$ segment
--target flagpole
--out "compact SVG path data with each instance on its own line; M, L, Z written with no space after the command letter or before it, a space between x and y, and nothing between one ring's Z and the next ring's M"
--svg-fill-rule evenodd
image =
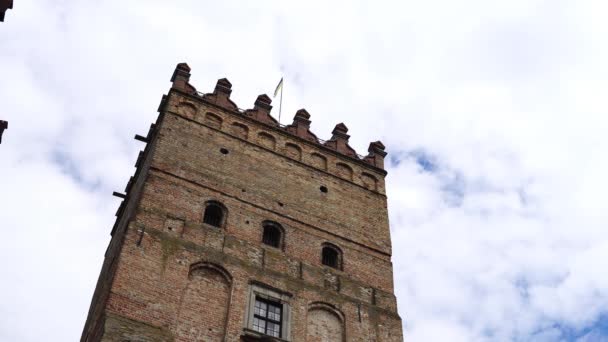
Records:
M283 87L285 85L281 84L281 93L280 98L279 115L279 125L281 120L282 103Z

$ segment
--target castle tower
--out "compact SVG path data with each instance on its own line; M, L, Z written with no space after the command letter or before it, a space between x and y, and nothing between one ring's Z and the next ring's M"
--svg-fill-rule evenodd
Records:
M137 158L135 174L128 183L124 194L114 194L123 198L81 339L87 341L325 341L402 341L402 330L393 289L390 238L385 190L384 147L380 142L370 143L368 156L359 157L349 145L348 128L343 124L336 125L330 140L321 142L309 129L311 116L303 109L296 112L292 125L282 126L271 116L271 98L259 95L251 109L241 111L230 98L232 84L221 78L212 93L199 93L189 82L190 68L183 62L174 71L171 90L162 99L157 120L145 137L135 136L147 145Z

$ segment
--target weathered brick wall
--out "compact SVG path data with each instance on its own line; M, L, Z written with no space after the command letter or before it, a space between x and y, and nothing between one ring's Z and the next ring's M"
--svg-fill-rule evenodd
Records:
M130 226L107 308L108 313L161 329L164 335L178 337L182 325L217 329L216 325L208 326L198 320L204 317L211 317L214 323L220 322L226 313L221 310L208 310L209 306L200 304L200 316L180 316L181 300L186 297L191 283L189 279L190 265L203 261L222 265L233 278L229 310L229 323L227 329L227 341L238 341L243 329L243 315L248 299L247 294L251 279L291 293L294 299L291 306L292 341L304 341L308 329L306 323L309 304L316 302L332 303L343 313L346 320L346 336L348 341L373 341L376 335L388 330L393 337L389 339L377 339L381 341L400 341L400 321L393 306L382 307L374 303L378 291L363 284L350 281L346 278L340 281L341 286L338 290L325 287L324 278L325 271L309 265L300 278L297 265L289 272L273 269L262 261L257 265L225 253L227 244L216 243L214 238L201 245L188 242L171 232L163 232L145 225L138 220ZM225 292L214 290L209 295L216 303L221 301ZM217 229L200 224L198 229L209 233ZM271 253L282 253L261 246L267 253L261 253L265 259ZM145 226L143 237L138 247L142 231ZM398 322L391 326L390 321Z
M137 168L135 174L128 183L126 188L127 198L121 202L120 206L116 214L117 218L111 233L112 238L106 251L104 260L96 287L91 302L91 304L81 339L83 341L96 341L100 340L106 321L105 307L110 293L122 248L125 235L129 224L133 218L138 207L144 185L147 179L152 159L152 153L155 149L158 139L156 139L157 133L156 126L152 125L148 133L147 138L149 142L144 150L140 154L136 164ZM157 122L162 121L162 114L157 118Z
M344 141L345 127L336 127L334 151L315 142L309 132L300 130L299 137L272 126L273 121L260 112L268 108L269 98L255 104L258 112L251 114L239 113L222 91L227 92L229 82L220 80L214 94L203 99L180 91L192 86L180 81L178 69L174 78L174 88L163 102L151 159L136 211L120 233L120 241L114 236L112 243L122 246L114 251L115 274L106 271L100 278L113 275L106 299L93 300L92 311L100 314L90 314L83 335L85 341L107 340L160 341L240 341L243 335L250 288L253 281L289 294L291 341L332 341L341 333L346 341L401 341L401 321L397 313L393 289L390 238L381 160L371 152L367 164L359 160ZM222 229L202 223L205 203L210 200L218 201L227 208L227 217ZM284 244L279 249L262 244L262 222L268 220L279 223L284 229ZM321 265L321 247L327 241L342 250L343 266L341 270ZM96 336L94 326L101 326L101 332Z
M336 165L348 165L349 160L341 160L317 148L300 144L303 151L301 162L291 159L283 147L290 143L294 143L294 139L273 132L277 143L274 149L264 147L258 139L239 140L225 131L212 128L195 120L189 121L178 115L169 115L165 123L167 130L161 138L165 137L171 144L160 144L159 148L164 157L157 163L163 170L223 191L231 195L237 195L245 200L257 203L268 209L280 211L282 215L289 216L376 249L387 254L391 252L383 178L377 174L378 192L366 189L361 175L371 174L352 162L349 167L354 170L352 182L342 178ZM313 154L326 156L328 166L326 171L313 167L310 158ZM240 124L249 124L251 133L258 131L271 134L247 121ZM320 191L321 185L327 187L327 194ZM229 153L225 155L220 153L221 148L227 149ZM201 105L202 113L211 109ZM231 122L238 122L236 116ZM193 115L196 119L202 115Z

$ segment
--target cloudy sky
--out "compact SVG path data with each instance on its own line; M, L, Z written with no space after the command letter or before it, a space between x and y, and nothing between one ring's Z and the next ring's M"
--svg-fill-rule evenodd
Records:
M327 139L335 123L344 121L350 129L352 145L362 154L371 140L383 140L390 155L387 178L397 299L407 341L608 341L608 179L608 20L608 3L602 0L420 1L374 2L336 1L196 1L120 0L92 1L44 0L18 1L0 25L0 119L10 121L0 148L0 223L3 243L0 249L0 341L76 341L80 336L119 201L110 194L125 187L142 144L131 137L146 133L177 62L188 62L192 69L192 82L200 91L211 91L217 79L226 76L233 84L233 98L240 108L251 108L258 93L271 93L281 76L286 77L282 123L290 122L296 110L305 107L312 115L314 132Z

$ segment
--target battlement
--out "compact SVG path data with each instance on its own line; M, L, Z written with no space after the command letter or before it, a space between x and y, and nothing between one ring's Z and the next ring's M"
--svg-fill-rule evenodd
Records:
M81 340L85 342L129 340L164 341L278 341L291 342L316 341L402 341L401 319L398 315L392 274L390 233L383 161L386 154L383 143L371 142L368 156L359 156L349 145L348 128L342 122L336 125L329 140L323 141L310 131L310 114L303 109L297 111L291 124L283 126L271 116L272 100L266 95L258 95L250 109L241 109L230 99L232 84L226 79L219 79L212 93L201 93L189 84L190 68L183 62L174 70L171 90L161 100L158 117L146 136L136 135L135 139L147 144L135 163L136 169L123 194L115 192L122 200Z
M229 98L232 91L232 84L225 78L219 79L212 93L202 93L189 83L191 68L185 63L178 63L171 79L173 89L194 96L199 99L228 111L236 113L283 131L317 145L327 148L347 157L379 169L384 170L385 147L380 141L370 142L367 156L359 155L348 143L350 137L347 126L343 123L338 123L332 131L332 137L328 140L321 140L317 135L310 131L310 115L305 109L301 109L296 112L292 124L282 125L271 115L272 105L272 99L265 94L259 95L256 100L252 109L241 109Z

